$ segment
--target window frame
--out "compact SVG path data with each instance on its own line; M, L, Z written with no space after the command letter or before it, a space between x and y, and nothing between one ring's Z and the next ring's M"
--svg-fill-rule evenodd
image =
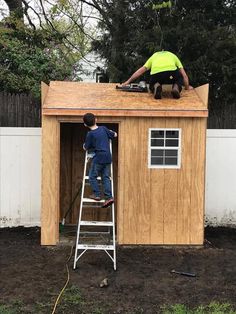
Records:
M181 167L181 139L182 129L180 128L149 128L148 133L148 168L153 169L180 169ZM153 131L177 131L179 132L178 141L178 146L155 146L151 146L151 132ZM177 165L152 165L151 162L151 153L152 149L161 149L165 151L166 150L177 150ZM166 137L166 132L164 134L164 138L162 139L168 139L168 137ZM165 141L164 144L165 145Z

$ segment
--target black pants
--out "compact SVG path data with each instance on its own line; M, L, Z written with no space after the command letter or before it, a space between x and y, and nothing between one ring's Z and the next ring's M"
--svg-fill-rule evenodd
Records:
M165 84L172 84L172 86L175 84L177 84L179 88L180 93L181 92L183 83L183 78L179 70L175 70L173 71L166 71L157 73L150 76L150 79L149 88L152 93L154 92L154 87L155 83L159 83L160 85Z

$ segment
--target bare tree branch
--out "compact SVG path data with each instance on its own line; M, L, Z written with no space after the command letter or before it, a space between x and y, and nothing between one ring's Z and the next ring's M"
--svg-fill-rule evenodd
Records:
M28 13L28 9L30 8L28 4L25 0L22 0L22 2L24 5L24 14L26 17L28 21L30 26L35 30L36 30L36 27L33 23Z
M111 22L110 22L105 10L102 7L96 0L92 0L92 3L87 1L88 0L82 0L80 1L90 6L95 8L101 15L103 17L104 21L109 28L112 28L112 26ZM107 2L105 2L104 5L105 5L107 9L108 7Z

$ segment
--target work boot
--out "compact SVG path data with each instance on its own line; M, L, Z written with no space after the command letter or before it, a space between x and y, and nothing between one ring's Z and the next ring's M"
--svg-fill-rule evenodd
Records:
M162 87L159 83L155 83L154 86L154 98L157 99L161 99L162 97Z
M172 89L171 93L173 97L173 98L178 99L180 98L180 94L178 85L176 84L175 83Z
M114 199L112 198L108 198L110 199L107 199L101 207L104 208L108 207L114 203Z

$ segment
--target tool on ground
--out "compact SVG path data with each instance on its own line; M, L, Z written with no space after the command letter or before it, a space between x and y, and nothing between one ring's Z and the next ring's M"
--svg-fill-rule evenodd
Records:
M89 162L93 156L86 151L83 176L81 197L80 206L79 218L78 222L76 244L74 262L74 269L76 269L76 265L78 261L87 250L99 250L105 251L110 258L113 262L114 271L116 268L116 254L115 231L115 214L114 203L109 206L107 210L110 210L110 217L108 221L91 221L83 220L83 211L89 208L95 210L101 210L101 207L106 200L102 200L98 201L90 198L86 198L85 195L86 186L89 185L88 166ZM113 176L113 166L111 162L110 174L111 186L112 195L114 195ZM112 145L110 142L110 149L112 154ZM93 237L93 242L87 242ZM101 177L96 178L101 182ZM99 240L107 243L100 243ZM101 229L105 229L107 231L101 231ZM96 231L90 229L92 228L96 229ZM85 229L87 230L80 230Z
M124 91L133 92L148 92L148 89L145 81L142 81L138 83L132 83L128 85L122 86L116 85L116 89Z
M171 270L171 273L179 274L185 276L192 277L196 277L196 274L194 273L185 272L173 270Z

